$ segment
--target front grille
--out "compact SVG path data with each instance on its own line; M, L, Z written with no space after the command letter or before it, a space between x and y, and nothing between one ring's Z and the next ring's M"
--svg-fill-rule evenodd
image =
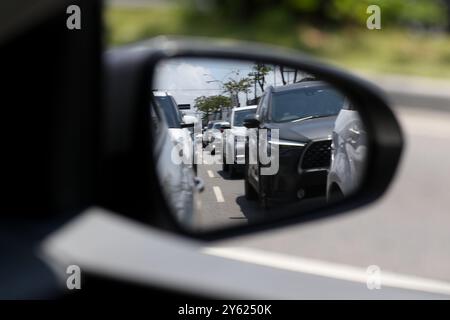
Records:
M321 168L327 168L330 166L331 156L331 140L321 141L313 142L306 150L303 156L301 168L306 170L310 169Z

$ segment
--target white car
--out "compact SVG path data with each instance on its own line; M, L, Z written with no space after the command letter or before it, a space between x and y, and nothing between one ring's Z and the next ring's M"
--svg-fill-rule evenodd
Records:
M217 120L212 120L210 121L209 121L206 128L204 132L204 139L206 143L207 144L211 143L213 139L213 128L215 123L218 123L223 121Z
M211 154L216 154L216 150L220 152L223 148L223 134L225 129L229 129L230 127L230 123L226 121L218 121L213 124L212 128L208 131L209 135L209 139L211 147Z
M230 120L230 130L227 131L223 157L223 171L228 172L230 177L234 177L238 170L243 171L245 163L245 141L247 134L247 129L243 125L244 119L249 116L255 114L257 105L250 105L252 106L237 107L232 109Z
M356 190L360 186L367 161L367 135L361 119L358 112L351 104L347 103L341 110L336 119L332 135L332 144L331 163L327 179L327 197L328 201L335 201L349 195Z
M171 139L180 150L180 157L184 161L188 163L188 167L192 167L195 173L197 169L193 160L194 155L193 150L194 152L193 140L191 132L189 129L194 127L194 122L192 118L187 116L182 118L177 106L175 99L172 96L165 93L154 93L154 98L159 107L163 110L164 116L169 129Z

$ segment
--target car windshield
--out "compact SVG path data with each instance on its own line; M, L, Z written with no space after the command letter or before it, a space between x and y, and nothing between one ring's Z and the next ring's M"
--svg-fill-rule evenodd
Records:
M323 117L337 115L341 109L344 103L344 97L334 90L326 86L316 86L314 87L301 88L282 92L275 92L273 95L271 109L272 120L275 122L285 122L292 121L304 118L315 117Z
M181 126L181 117L177 107L170 96L155 96L155 99L158 105L163 111L169 128L180 128Z
M222 123L216 123L213 125L213 129L220 129L222 125Z
M243 122L246 117L250 115L255 114L256 110L257 109L246 109L248 110L243 110L235 111L234 113L233 126L243 126Z
M208 123L208 127L206 128L211 129L213 127L214 123Z

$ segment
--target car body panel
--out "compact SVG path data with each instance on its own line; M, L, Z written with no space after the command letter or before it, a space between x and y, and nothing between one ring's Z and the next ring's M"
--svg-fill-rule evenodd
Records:
M156 141L153 154L155 159L156 167L161 188L168 204L176 219L181 223L188 225L195 225L195 212L198 208L199 203L198 194L195 181L196 178L189 157L193 156L192 151L193 149L191 136L188 130L176 126L170 129L165 117L167 113L163 111L160 104L155 104L151 103L151 115L158 124L158 132L154 132ZM181 151L182 157L179 156Z
M342 195L348 195L357 189L361 182L364 174L367 154L367 135L360 117L356 110L348 110L342 109L337 118L332 137L332 158L327 185L327 196L329 199L333 187L338 187Z
M182 153L183 159L188 166L192 168L193 166L193 160L194 153L193 140L191 132L188 128L181 128L182 121L182 117L177 104L175 100L171 95L154 92L154 99L157 101L158 105L163 112L164 113L164 117L167 123L169 132L173 143L179 147ZM165 103L161 103L162 99L164 99Z

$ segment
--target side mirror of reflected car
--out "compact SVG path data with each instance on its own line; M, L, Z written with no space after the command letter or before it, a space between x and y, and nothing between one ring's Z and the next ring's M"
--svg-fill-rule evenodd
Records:
M181 128L192 128L196 125L194 123L181 123Z
M244 127L249 128L257 128L259 126L260 122L256 117L256 115L252 115L247 117L243 120L243 123Z

